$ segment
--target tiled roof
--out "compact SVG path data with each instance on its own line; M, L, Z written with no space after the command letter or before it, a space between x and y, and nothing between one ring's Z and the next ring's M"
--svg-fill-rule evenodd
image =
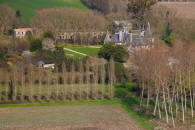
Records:
M16 29L13 30L17 31L32 31L34 29L32 28L20 28Z

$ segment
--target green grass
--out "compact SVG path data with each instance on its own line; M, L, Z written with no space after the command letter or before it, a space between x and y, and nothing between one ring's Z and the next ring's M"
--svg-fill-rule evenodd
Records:
M64 50L65 54L68 54L73 55L73 59L81 59L85 57L85 56L79 54L66 50Z
M86 8L82 3L80 0L0 0L0 4L1 3L7 4L15 10L19 10L21 13L22 17L26 23L30 23L31 20L34 15L36 10L43 8L49 8L62 7L66 8L69 7L81 9L86 9Z
M99 53L100 48L96 48L84 46L75 46L68 45L64 46L64 47L78 52L83 53L90 56L98 56L98 51Z
M36 97L39 93L39 86L40 85L37 84L33 85L33 92ZM50 91L52 96L56 95L56 85L52 84L50 86ZM80 85L79 84L75 84L73 85L74 89L74 93L75 95L79 94L80 89ZM46 97L47 95L47 87L46 85L42 85L41 90L42 88L42 93L41 95ZM72 85L71 84L67 84L66 87L67 96L70 96L71 94L71 89ZM26 96L30 95L30 87L27 85L26 84L24 92L25 91L24 95ZM2 96L5 97L5 93L6 89L5 86L0 86L0 92L3 93ZM59 94L62 94L63 92L64 87L61 83L59 86ZM17 96L19 97L21 94L21 86L17 86ZM88 85L84 84L82 86L82 92L85 93L86 93L87 89L87 86ZM98 92L100 93L102 90L102 85L100 84L98 84L97 87ZM89 87L89 91L92 92L94 88L94 84L90 84L88 87ZM105 84L105 94L108 94L108 84ZM10 89L9 90L10 92Z

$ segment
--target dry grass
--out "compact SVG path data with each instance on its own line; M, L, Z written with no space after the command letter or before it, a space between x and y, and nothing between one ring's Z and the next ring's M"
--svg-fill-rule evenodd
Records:
M195 21L195 2L161 2L156 5L158 6L164 6L170 9L172 9L176 11L177 11L178 18L179 17L189 19L194 19Z

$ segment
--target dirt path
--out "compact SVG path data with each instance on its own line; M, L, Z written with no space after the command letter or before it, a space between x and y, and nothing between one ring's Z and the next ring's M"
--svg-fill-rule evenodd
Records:
M0 129L5 130L3 129L26 130L62 130L60 129L67 130L141 130L141 128L135 124L134 120L127 115L120 107L112 105L105 105L101 106L61 106L39 107L34 107L12 108L0 108Z
M76 53L84 56L88 56L86 54L75 51L71 49L65 48L63 49L74 53Z

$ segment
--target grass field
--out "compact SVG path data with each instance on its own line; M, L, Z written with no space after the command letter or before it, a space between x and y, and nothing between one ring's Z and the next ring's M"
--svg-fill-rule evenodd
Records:
M77 46L67 45L63 47L66 48L67 48L72 50L78 52L85 54L89 56L98 56L98 52L99 52L101 46L96 47L84 46ZM64 50L66 54L71 54L75 56L73 57L77 59L78 58L84 58L85 56L75 53L70 51Z
M62 7L66 8L69 7L81 9L86 9L86 8L82 3L80 0L0 0L0 3L8 4L11 7L16 10L18 10L20 11L23 18L26 23L30 23L30 21L34 15L36 10L43 8L49 8Z
M72 55L73 55L73 59L81 59L85 57L85 56L75 53L70 51L64 50L65 54Z

